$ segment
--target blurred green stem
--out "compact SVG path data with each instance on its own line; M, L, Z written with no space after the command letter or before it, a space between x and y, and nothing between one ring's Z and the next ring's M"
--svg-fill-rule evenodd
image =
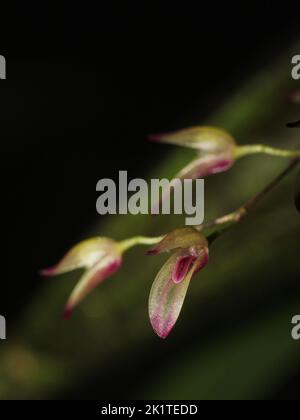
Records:
M272 156L285 157L289 158L294 157L300 157L300 151L291 150L287 150L275 148L261 144L257 144L259 145L252 145L238 146L236 150L236 157L239 158L247 155L254 154L267 154Z

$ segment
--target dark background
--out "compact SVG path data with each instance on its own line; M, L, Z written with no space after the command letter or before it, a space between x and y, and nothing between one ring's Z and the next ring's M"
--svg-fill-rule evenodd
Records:
M0 30L0 53L7 59L7 81L0 81L1 147L2 268L6 281L1 282L0 313L6 315L10 329L29 299L37 292L41 281L37 274L38 269L53 264L79 236L83 227L91 226L97 218L95 184L100 178L117 176L119 170L128 170L131 177L144 175L170 150L163 146L159 148L146 140L147 134L181 127L181 120L204 119L225 96L233 93L241 82L266 64L299 35L299 13L286 5L258 8L238 7L222 9L205 3L196 8L176 7L170 3L163 8L135 9L104 8L97 10L73 6L67 11L59 13L47 8L22 8L3 11ZM269 397L290 397L299 387L299 375L283 386L281 391Z

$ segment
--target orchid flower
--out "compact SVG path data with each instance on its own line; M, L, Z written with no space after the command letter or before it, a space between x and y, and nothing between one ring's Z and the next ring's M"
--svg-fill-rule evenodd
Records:
M230 133L222 129L206 126L196 126L169 133L154 135L150 135L149 139L155 141L195 149L198 153L198 157L191 162L178 173L174 178L177 179L194 179L226 171L231 168L237 159L250 154L263 153L275 156L288 157L299 157L299 152L291 150L283 150L274 148L264 145L252 145L238 146L235 140ZM174 187L177 185L174 182Z
M76 306L99 284L119 270L122 263L122 248L120 244L108 238L96 237L81 242L72 248L56 266L42 270L41 274L45 276L53 276L65 273L80 268L85 268L85 272L71 294L65 308L64 317L68 318Z
M198 152L198 157L180 171L174 178L185 179L194 179L222 172L227 170L233 165L235 158L235 153L236 145L233 137L225 131L214 127L197 126L170 133L149 136L150 140L186 147L194 149Z
M160 243L148 251L148 255L154 255L168 251L173 251L172 255L163 266L157 275L151 289L149 299L149 313L151 325L158 336L164 339L167 337L174 326L179 316L191 280L193 276L207 265L209 259L208 240L194 228L187 227L177 229L165 236Z
M147 245L151 245L160 241L164 237L153 238L149 238L141 236L137 236L120 242L117 242L109 238L99 237L91 238L81 242L73 247L62 259L58 264L53 267L41 270L42 276L54 276L66 273L80 268L84 268L85 272L82 276L72 292L65 307L64 314L64 318L69 318L75 308L94 288L117 272L121 268L123 257L123 253L134 246L140 244Z

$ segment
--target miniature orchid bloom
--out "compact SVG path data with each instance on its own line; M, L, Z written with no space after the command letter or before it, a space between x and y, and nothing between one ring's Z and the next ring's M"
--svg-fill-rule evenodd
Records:
M188 287L193 276L207 265L209 258L208 242L204 236L195 229L186 227L177 229L166 236L154 247L147 253L153 255L168 251L173 251L172 255L167 261L159 272L152 286L149 299L149 314L151 324L156 334L162 338L166 338L169 334L178 319L187 291Z
M122 248L120 244L108 238L96 237L84 241L74 246L56 266L42 270L41 274L45 276L53 276L61 274L80 268L85 268L85 272L71 294L65 308L64 317L68 318L74 309L92 290L106 279L114 274L120 267L122 263Z
M237 147L234 138L226 131L218 128L206 126L196 126L174 132L149 136L149 140L195 149L199 155L186 166L175 176L171 182L171 186L170 191L166 192L161 199L153 206L152 213L157 214L160 204L168 200L171 193L177 190L182 180L187 179L193 179L201 178L226 171L231 168L235 161Z
M178 184L177 180L190 179L194 179L226 171L232 167L236 160L242 157L253 154L267 154L273 156L288 158L300 156L300 152L293 150L284 150L271 147L263 144L243 145L241 146L237 145L234 139L229 133L222 129L206 126L197 126L169 133L149 136L150 140L186 147L194 149L198 152L198 157L191 162L176 175L172 183L174 190Z
M206 126L196 126L170 133L149 136L150 140L186 147L194 149L198 152L199 156L177 174L174 178L185 179L194 179L226 171L232 166L235 160L236 143L234 139L229 133L222 129Z

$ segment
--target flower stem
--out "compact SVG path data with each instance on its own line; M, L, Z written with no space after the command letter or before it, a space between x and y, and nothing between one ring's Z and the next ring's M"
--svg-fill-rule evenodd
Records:
M259 193L249 200L236 210L228 214L198 226L193 227L200 232L201 232L207 229L217 228L214 232L207 237L210 243L230 228L244 218L255 205L259 202L281 182L300 162L300 152L290 151L282 151L279 153L293 153L293 156L298 156L293 159L286 169L281 173ZM154 245L158 243L163 239L165 235L157 237L138 236L121 241L119 244L121 251L124 252L133 247L139 245ZM278 152L278 149L271 149ZM251 147L259 147L257 146L248 146ZM248 147L247 145L242 147ZM261 146L264 148L267 146Z
M216 229L208 238L211 243L214 240L231 227L237 223L246 216L253 207L257 204L283 180L300 162L300 157L297 158L292 160L292 161L285 170L281 173L271 182L259 193L245 203L235 211L224 216L211 221L201 225L195 227L198 231L202 231L206 229L214 228L215 226Z
M129 249L135 246L140 245L153 245L161 241L164 237L165 236L155 237L136 236L136 237L131 238L121 241L119 244L120 247L122 252L126 252Z
M261 144L257 144L259 145L252 145L238 146L236 149L236 158L245 157L243 156L254 154L265 154L273 156L283 157L288 158L295 157L300 157L300 151L292 150L288 150L280 149L268 146Z

